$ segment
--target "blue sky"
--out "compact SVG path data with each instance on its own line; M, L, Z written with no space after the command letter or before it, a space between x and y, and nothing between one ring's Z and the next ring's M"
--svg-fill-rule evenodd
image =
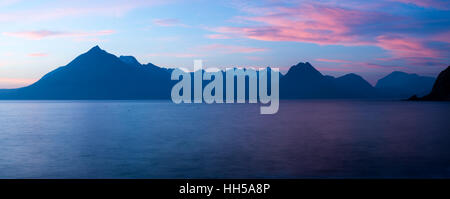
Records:
M251 1L241 0L219 1L197 0L184 1L178 0L150 0L145 1L133 0L80 0L76 1L48 0L41 1L27 0L0 0L0 88L12 88L28 85L55 68L65 65L78 55L97 45L115 55L133 55L142 63L151 63L164 67L192 67L193 59L203 59L206 67L228 67L265 66L280 67L280 71L285 71L291 66L299 62L310 62L323 73L336 76L352 72L360 75L373 84L381 77L395 70L433 76L450 64L450 1L434 0L372 0L360 1L350 0L342 1L332 0L310 1L273 0Z

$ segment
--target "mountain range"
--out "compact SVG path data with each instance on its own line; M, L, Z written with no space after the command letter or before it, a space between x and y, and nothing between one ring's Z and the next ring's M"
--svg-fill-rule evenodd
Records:
M22 88L12 89L0 89L0 99L124 99L170 99L171 90L176 81L169 80L173 69L159 67L152 64L141 64L133 56L122 56L118 57L103 50L99 47L95 46L87 52L78 56L68 64L51 71L33 84ZM360 76L352 73L337 78L322 74L307 62L292 66L285 75L280 74L280 97L284 99L323 98L387 98L398 99L407 98L414 95L423 96L431 91L435 78L422 76L396 71L379 80L374 87Z
M403 98L414 95L423 96L429 93L431 90L436 79L432 77L420 76L416 74L410 74L403 72L395 71L390 74L379 80L375 86L376 89L381 92L380 95L391 98Z
M377 97L377 91L368 82L358 75L352 73L337 78L330 76L326 76L322 74L309 63L305 63L300 63L291 67L287 73L280 80L280 94L281 98L289 99L308 98L372 98Z
M156 67L152 64L141 65L134 57L117 57L95 46L87 52L79 56L65 66L60 67L47 74L35 83L29 86L21 88L8 90L3 90L0 94L0 98L7 99L165 99L170 98L170 90L173 84L170 80L170 73L168 69Z

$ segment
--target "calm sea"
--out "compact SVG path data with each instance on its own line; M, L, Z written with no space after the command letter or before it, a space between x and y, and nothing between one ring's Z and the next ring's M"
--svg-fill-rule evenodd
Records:
M259 105L237 104L208 105L204 104L174 104L169 101L0 101L0 178L309 178L374 177L379 178L402 177L427 177L450 178L450 103L430 102L372 101L301 100L297 101L282 101L277 115L259 115Z

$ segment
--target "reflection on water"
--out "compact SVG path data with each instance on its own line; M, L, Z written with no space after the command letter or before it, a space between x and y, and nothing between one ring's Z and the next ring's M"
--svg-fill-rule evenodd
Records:
M343 177L450 177L450 156L449 103L374 101L329 101L282 101L277 115L259 115L260 105L238 104L209 105L203 104L173 104L168 101L0 101L0 178L268 178Z

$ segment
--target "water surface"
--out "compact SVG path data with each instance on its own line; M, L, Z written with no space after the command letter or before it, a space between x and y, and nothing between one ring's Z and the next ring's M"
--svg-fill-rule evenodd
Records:
M208 105L204 104L174 104L169 101L0 101L0 178L309 178L374 177L378 178L405 177L420 178L425 177L450 178L450 131L449 124L450 103L428 102L318 100L314 101L301 100L297 101L282 101L277 115L259 115L259 105L239 104Z

